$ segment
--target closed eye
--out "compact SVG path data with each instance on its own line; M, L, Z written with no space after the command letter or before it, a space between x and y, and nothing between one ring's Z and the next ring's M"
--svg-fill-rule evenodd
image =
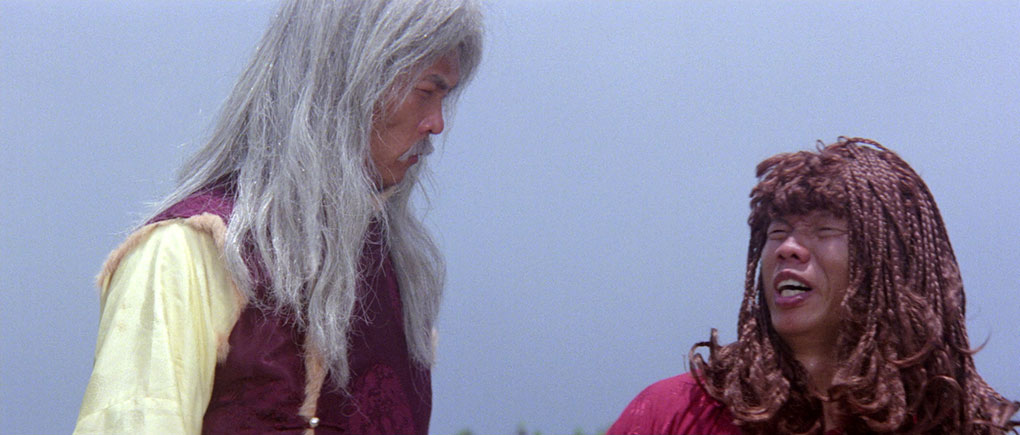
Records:
M425 82L430 84L438 90L445 92L449 92L452 87L443 77L437 74L432 74L425 78Z
M847 230L842 228L834 227L823 227L818 229L817 233L819 237L827 237L838 236L846 234Z

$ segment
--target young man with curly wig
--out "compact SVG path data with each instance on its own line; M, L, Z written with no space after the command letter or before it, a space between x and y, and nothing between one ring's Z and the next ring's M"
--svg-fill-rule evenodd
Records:
M178 184L152 217L110 255L99 277L102 308L95 363L76 427L76 433L288 433L427 434L431 405L430 368L434 360L434 326L443 284L443 259L411 206L410 197L432 147L428 138L442 132L450 101L471 77L481 57L481 5L474 0L289 0L281 7L223 108L210 140L182 168Z
M653 384L637 396L608 432L612 434L861 433L944 433L985 434L1005 432L1019 423L1010 420L1020 405L999 395L976 372L965 326L965 298L959 268L935 200L918 174L895 153L869 139L844 138L817 151L779 154L763 161L757 167L758 184L751 192L750 234L744 296L738 320L738 341L721 347L713 329L710 341L696 344L691 351L691 372ZM694 350L708 347L708 362Z

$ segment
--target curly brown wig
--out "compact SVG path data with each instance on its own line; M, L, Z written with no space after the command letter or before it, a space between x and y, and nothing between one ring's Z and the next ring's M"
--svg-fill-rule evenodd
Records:
M1020 408L1020 402L1009 401L992 389L976 372L965 326L965 296L959 269L941 216L931 192L913 169L895 153L869 139L840 137L837 143L825 146L819 142L818 150L779 154L757 165L758 185L751 191L750 233L744 295L738 322L738 341L719 347L714 329L709 341L696 344L691 351L691 371L709 394L727 407L745 433L821 433L824 429L823 400L829 401L846 433L1003 433L1020 425L1010 417ZM842 322L836 347L838 365L828 391L815 391L805 371L772 326L758 271L769 222L780 216L803 214L815 210L824 210L847 220L850 250L850 283L840 307ZM696 351L701 346L710 349L707 363Z

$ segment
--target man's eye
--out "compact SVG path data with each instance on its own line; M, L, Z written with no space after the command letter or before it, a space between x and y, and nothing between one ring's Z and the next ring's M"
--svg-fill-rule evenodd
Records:
M845 229L834 227L823 227L818 230L819 236L824 237L841 235L846 233Z
M769 230L767 234L770 239L780 239L785 238L788 232L787 230L783 229L772 229L774 230Z

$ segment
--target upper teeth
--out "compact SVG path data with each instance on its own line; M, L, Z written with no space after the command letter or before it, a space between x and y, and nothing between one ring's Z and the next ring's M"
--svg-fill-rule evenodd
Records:
M787 279L778 283L776 287L780 291L780 295L785 297L808 291L811 289L807 284L795 279Z
M787 279L778 283L777 288L790 287L803 287L808 288L807 284L795 279Z

